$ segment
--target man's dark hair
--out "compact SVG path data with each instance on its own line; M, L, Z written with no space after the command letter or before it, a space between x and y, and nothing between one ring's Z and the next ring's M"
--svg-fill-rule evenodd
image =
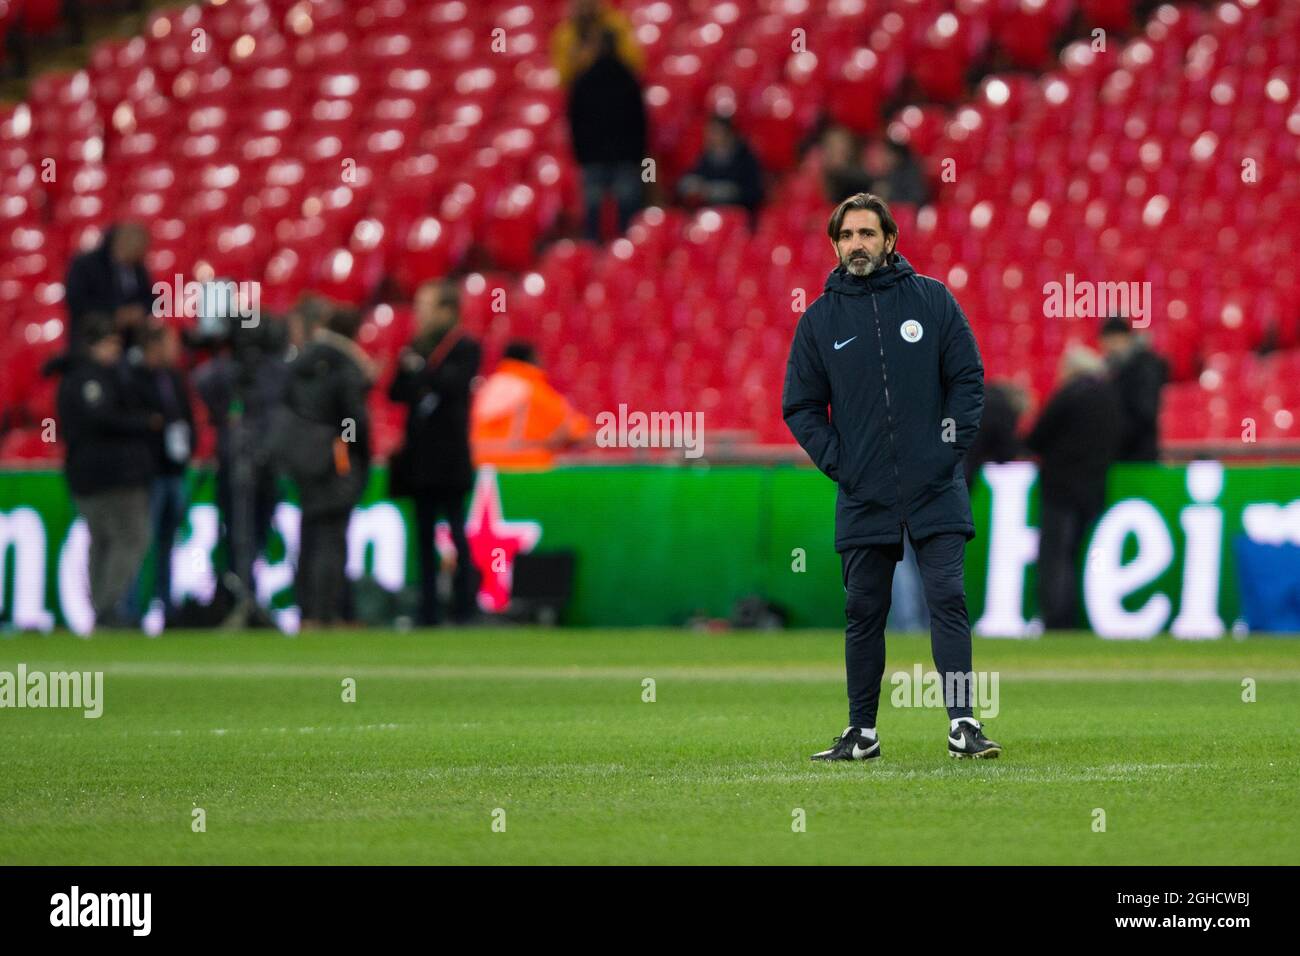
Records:
M83 345L89 347L97 344L107 338L121 333L113 316L105 313L93 312L85 315L82 320L79 337Z
M1132 330L1128 320L1120 316L1111 316L1105 320L1101 327L1099 335L1103 336L1117 334L1127 335L1131 334Z
M717 126L723 129L730 135L737 136L735 125L731 116L720 112L715 112L708 119L709 124Z
M838 242L840 229L847 212L854 210L867 210L875 212L878 216L885 239L895 237L895 247L899 232L897 224L890 212L887 203L877 195L866 193L858 193L840 202L832 213L828 226L828 234L833 242ZM893 252L887 257L891 262L896 259L897 253Z
M342 306L335 306L326 321L326 326L330 331L354 340L359 331L363 321L362 313L358 309Z
M536 365L537 361L536 351L532 344L523 340L510 340L504 350L503 357Z

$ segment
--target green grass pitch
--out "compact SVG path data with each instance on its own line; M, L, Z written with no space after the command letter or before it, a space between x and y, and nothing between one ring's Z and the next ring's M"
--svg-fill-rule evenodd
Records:
M98 720L70 710L0 709L0 864L148 864L379 863L1294 864L1300 855L1300 645L1287 639L1109 642L1087 635L1049 636L1032 642L976 640L975 667L999 673L1000 713L985 729L1006 748L999 761L952 761L946 754L947 719L942 710L891 706L889 675L930 661L928 638L890 636L879 723L884 757L868 763L809 763L846 726L841 635L830 631L709 635L663 630L478 630L405 633L354 631L286 638L267 633L170 633L158 641L136 635L17 637L0 641L0 671L103 670L104 712ZM356 702L343 701L343 679L356 680ZM194 808L206 814L206 832L193 832ZM1255 681L1255 702L1242 701L1245 678ZM654 679L654 702L643 701L645 678Z

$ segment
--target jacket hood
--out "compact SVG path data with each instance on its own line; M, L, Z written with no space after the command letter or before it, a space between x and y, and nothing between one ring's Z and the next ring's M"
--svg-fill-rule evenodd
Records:
M315 346L332 350L351 360L357 366L368 381L373 383L377 379L379 370L376 364L355 341L325 328L316 328L312 335L312 340L308 348ZM309 376L313 374L305 365L300 370L300 374Z
M901 254L895 254L895 260L893 264L885 268L877 270L864 277L858 277L848 273L843 266L838 266L831 271L824 286L824 291L848 295L865 295L891 287L905 278L916 274L910 263Z

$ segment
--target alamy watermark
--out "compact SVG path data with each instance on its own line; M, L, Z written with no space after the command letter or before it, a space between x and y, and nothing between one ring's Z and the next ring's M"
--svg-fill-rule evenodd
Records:
M981 718L994 719L999 711L999 692L1000 676L998 671L949 672L941 675L937 670L924 673L922 664L916 663L911 672L898 671L891 675L890 682L893 687L890 700L893 707L940 708L963 707L979 708Z
M20 663L16 672L0 671L0 708L32 709L53 708L82 709L84 718L97 720L103 713L103 672L28 671L26 664Z
M626 403L620 403L617 413L608 410L597 413L595 419L598 429L595 438L596 446L604 448L684 448L684 457L690 459L702 457L704 447L704 412L628 411Z
M1117 315L1130 317L1132 328L1141 329L1150 326L1152 301L1151 281L1097 282L1076 279L1073 273L1066 273L1065 283L1050 281L1043 286L1044 301L1043 312L1045 318L1102 318Z
M252 280L246 281L222 280L204 281L186 280L177 272L170 283L160 281L153 284L154 301L152 311L155 318L203 318L215 316L238 318L243 328L254 328L260 323L261 282Z
M82 893L78 885L73 885L68 893L56 893L51 898L50 925L56 927L129 927L134 936L148 936L151 931L151 892L115 893Z

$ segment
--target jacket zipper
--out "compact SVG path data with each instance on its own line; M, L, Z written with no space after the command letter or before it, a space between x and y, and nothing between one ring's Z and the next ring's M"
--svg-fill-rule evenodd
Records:
M883 337L879 321L879 312L876 292L872 291L871 295L879 350L881 360L882 380L885 402L891 453L891 459L895 476L895 492L900 512L903 511L901 497L901 478L898 467L898 461L894 436L894 428L892 416L892 407L888 387L887 371L883 346ZM902 524L906 525L906 516L904 515Z

